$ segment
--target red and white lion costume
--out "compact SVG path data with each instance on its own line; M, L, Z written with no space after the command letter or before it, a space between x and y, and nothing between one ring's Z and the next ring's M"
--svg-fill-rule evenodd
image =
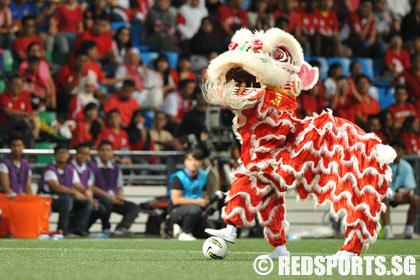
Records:
M226 200L227 204L223 211L224 222L239 226L253 226L255 213L264 227L265 235L271 245L277 247L286 243L286 231L288 227L285 210L285 193L292 189L296 190L299 199L304 199L311 195L318 205L330 204L331 214L336 218L343 217L342 222L345 226L345 243L341 250L360 254L362 248L375 240L380 227L380 212L384 211L386 206L382 202L387 194L392 171L387 165L397 156L392 148L381 144L381 140L373 134L367 134L353 123L333 116L330 111L301 120L295 117L296 98L302 90L311 89L318 79L318 69L312 67L304 61L302 49L293 36L275 27L265 32L251 32L245 29L238 31L233 37L228 51L211 61L207 73L207 80L202 89L206 98L212 104L225 105L232 109L236 116L233 122L235 134L242 144L240 166L234 174L234 180Z

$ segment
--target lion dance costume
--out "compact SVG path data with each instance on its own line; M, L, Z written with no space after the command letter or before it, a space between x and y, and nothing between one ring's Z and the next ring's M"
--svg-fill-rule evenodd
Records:
M289 224L286 220L285 193L294 188L300 200L312 196L318 205L330 204L331 214L336 218L342 217L342 222L345 226L345 245L339 249L355 253L359 255L363 247L374 241L380 228L380 212L384 211L386 206L382 202L388 193L388 185L391 178L391 171L387 164L393 161L396 155L392 148L381 144L381 140L373 134L368 134L351 122L333 116L330 111L302 119L295 118L296 98L302 90L311 89L318 79L318 69L312 67L303 60L303 51L293 36L276 28L264 32L252 32L243 28L234 35L227 51L211 61L207 73L207 80L203 86L203 91L206 98L212 104L228 106L236 115L233 121L234 132L242 144L240 166L234 174L234 181L228 194L222 216L225 222L238 226L253 226L256 213L263 227L265 235L271 245L275 247L286 244L286 230Z

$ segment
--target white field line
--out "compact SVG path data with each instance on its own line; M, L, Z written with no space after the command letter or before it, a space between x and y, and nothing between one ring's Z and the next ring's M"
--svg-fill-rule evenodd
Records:
M139 252L159 252L172 253L178 252L193 253L202 254L201 250L169 250L155 249L157 250L149 249L113 249L91 248L24 248L0 247L0 251L12 251L16 250L25 251L75 251L108 252L134 252L132 253ZM267 254L270 252L255 252L249 251L241 252L229 251L229 254L253 254L260 255ZM295 252L291 252L291 255L306 256L317 256L321 254L315 253ZM393 256L396 254L372 254L366 253L361 256ZM413 256L420 259L420 254L412 255L408 255L404 254L398 256Z

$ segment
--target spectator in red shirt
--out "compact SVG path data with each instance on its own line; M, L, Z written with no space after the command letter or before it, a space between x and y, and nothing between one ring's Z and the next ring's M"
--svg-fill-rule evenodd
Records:
M24 70L19 72L24 81L23 91L32 93L31 95L32 103L37 106L33 107L39 110L47 106L55 108L55 95L54 97L48 94L47 85L41 77L39 73L40 65L40 57L29 55L27 61L28 67ZM51 103L54 102L54 104Z
M215 16L215 20L219 25L216 31L219 37L223 38L223 42L226 47L229 43L231 38L235 32L241 28L245 28L248 27L247 12L241 8L243 0L231 0L226 4L222 5L218 8Z
M114 94L104 102L104 112L107 113L113 110L117 110L120 114L124 128L129 126L133 113L137 110L141 108L140 107L136 100L132 96L135 89L135 81L126 79L123 83L121 90L117 93Z
M94 24L91 28L84 31L78 35L73 46L73 53L80 49L83 41L90 40L95 41L97 45L97 58L100 63L102 67L104 72L109 76L113 76L115 72L117 65L118 58L112 47L112 37L109 31L107 31L109 24L107 17L101 16L97 16L94 20Z
M417 114L416 110L413 104L408 102L407 101L408 96L407 91L404 86L396 86L395 89L394 95L396 103L388 107L388 110L392 113L395 127L396 129L400 129L406 117L411 116L416 116Z
M314 11L314 15L317 24L315 25L316 33L316 42L314 50L314 55L319 56L351 56L348 50L345 52L341 44L339 36L339 26L336 14L331 10L334 3L334 0L321 0L319 8Z
M296 0L285 0L281 1L278 1L277 9L274 13L275 23L276 27L279 27L290 33L294 35L299 42L304 45L306 44L305 39L302 35L302 24L301 19L298 12L297 13L298 4Z
M369 79L366 75L362 74L357 77L356 81L357 89L360 94L362 98L362 101L354 106L353 107L355 114L356 123L361 127L366 129L367 125L367 119L369 115L376 114L380 113L380 108L379 104L376 99L369 95L369 91L371 84Z
M349 17L347 17L345 26L350 29L350 34L348 39L344 43L349 46L352 50L354 56L359 57L382 57L386 49L386 45L382 42L378 41L375 29L375 23L373 11L373 0L362 0L357 11L352 13Z
M179 84L180 80L186 80L184 79L191 80L196 80L196 75L190 70L191 66L191 62L189 56L185 55L180 55L178 61L177 69L172 69L170 73L171 76L176 86Z
M88 142L93 146L96 142L96 140L102 128L101 122L98 119L98 115L99 107L94 103L90 103L85 106L83 111L84 119L76 122L76 127L72 134L72 137L70 141L70 147L73 148L77 147L79 144Z
M76 38L77 34L83 32L83 11L80 5L77 4L76 0L66 0L63 4L59 5L56 11L54 16L50 20L50 24L49 31L50 35L55 36L55 43L57 46L57 51L62 52L68 53ZM48 50L53 52L53 49Z
M111 142L112 146L113 146L113 150L129 150L130 146L129 145L129 140L128 135L124 129L123 131L121 117L119 111L115 109L108 112L106 116L106 127L103 128L97 138L95 146L97 147L101 142L105 140ZM127 158L118 158L114 158L119 162L126 164L131 164L131 159Z
M154 146L154 142L151 136L149 129L145 127L145 123L146 119L144 113L140 109L133 113L133 115L130 124L126 130L129 138L130 150L145 151L153 151L155 150ZM132 157L133 163L145 163L156 164L158 159L154 157L143 158L141 157Z
M298 11L299 16L301 20L302 39L304 43L302 44L304 49L305 56L315 55L314 51L316 42L315 40L316 38L315 34L318 27L318 19L315 15L315 10L318 6L318 2L310 0L303 1L305 5L304 8L300 8Z
M57 89L57 110L60 112L67 112L69 102L72 97L71 93L79 84L80 80L84 77L88 76L89 70L86 66L89 60L87 53L82 51L78 51L75 55L74 59L70 61L59 70L55 77L55 81Z
M38 112L32 110L31 101L30 103L29 93L23 91L23 82L21 76L12 76L9 81L7 90L0 95L0 133L8 135L12 132L17 131L22 134L24 141L25 147L31 148L33 143L34 138L38 133L38 128L36 127L34 118L37 116Z
M36 19L32 16L25 16L22 20L22 30L20 35L15 40L13 44L13 50L17 57L19 61L26 60L27 56L27 50L29 45L34 42L38 43L44 50L44 46L40 38L36 34L35 30L36 24Z
M402 85L406 87L409 95L412 99L420 100L420 53L418 54L414 54L411 59L411 68L406 70L399 75L394 82L394 84Z
M334 95L330 96L329 99L330 104L329 107L334 111L334 115L350 121L355 123L355 112L352 108L356 102L354 98L352 97L351 92L350 86L347 80L344 76L337 77L337 89Z
M404 142L406 146L406 150L407 154L420 156L420 128L419 119L415 116L408 116L404 121L404 122L402 126L400 136L401 138Z
M108 86L118 84L116 83L121 82L125 79L117 78L107 78L102 70L101 65L96 62L98 58L98 51L97 44L95 41L91 40L87 40L82 42L80 49L82 52L86 52L88 54L89 60L86 66L89 70L94 71L92 72L96 75L95 81L103 85L104 86Z
M408 52L403 49L403 43L401 38L398 34L391 39L390 46L387 50L385 54L385 75L387 76L396 77L404 71L410 68L410 57Z

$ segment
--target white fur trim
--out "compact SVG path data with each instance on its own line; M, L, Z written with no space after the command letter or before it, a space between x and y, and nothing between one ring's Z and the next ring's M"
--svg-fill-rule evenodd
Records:
M392 163L397 156L396 151L391 147L387 145L380 144L375 146L376 152L376 157L378 161L382 164L387 164Z

